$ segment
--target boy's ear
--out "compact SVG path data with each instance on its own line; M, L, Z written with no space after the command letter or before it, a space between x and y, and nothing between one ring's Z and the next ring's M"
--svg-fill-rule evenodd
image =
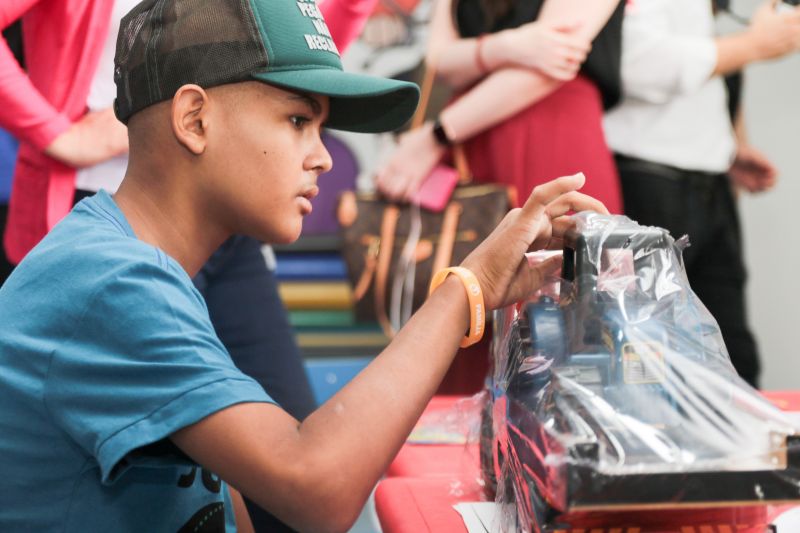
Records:
M179 143L196 156L202 154L205 150L207 142L209 98L204 89L196 85L191 84L180 87L172 99L171 118L171 125L174 134Z

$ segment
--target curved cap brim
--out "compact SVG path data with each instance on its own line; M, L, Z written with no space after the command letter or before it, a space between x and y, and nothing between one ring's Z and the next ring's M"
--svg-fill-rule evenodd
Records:
M365 75L349 73L334 69L321 68L317 69L274 71L252 73L253 78L276 86L329 96L330 100L330 113L325 125L329 128L364 133L377 133L396 130L408 122L415 112L419 99L419 88L412 83Z

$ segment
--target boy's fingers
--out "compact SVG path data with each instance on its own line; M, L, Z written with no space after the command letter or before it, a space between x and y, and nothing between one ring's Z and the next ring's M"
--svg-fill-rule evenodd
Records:
M527 261L523 261L518 268L513 282L508 294L505 302L499 302L502 304L508 304L516 302L531 295L536 290L555 275L561 267L562 263L562 256L555 256L533 266L530 266Z
M576 191L572 191L564 194L552 202L546 207L546 211L550 218L553 219L564 215L569 212L592 211L603 214L610 214L603 203L596 199L582 193Z
M574 175L562 177L535 187L532 193L522 208L521 218L526 219L531 219L536 218L542 214L550 203L554 202L558 198L563 195L581 188L585 182L585 177L582 172Z
M570 230L575 228L576 224L575 220L571 217L564 216L556 218L552 222L552 238L550 242L557 241L560 246L564 235Z

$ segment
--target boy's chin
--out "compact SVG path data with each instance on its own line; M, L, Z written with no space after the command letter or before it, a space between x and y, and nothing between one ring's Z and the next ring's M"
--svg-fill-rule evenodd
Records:
M302 231L302 221L295 225L287 225L284 227L278 229L278 231L273 230L267 235L265 235L258 238L263 242L269 244L283 245L290 244L298 240Z

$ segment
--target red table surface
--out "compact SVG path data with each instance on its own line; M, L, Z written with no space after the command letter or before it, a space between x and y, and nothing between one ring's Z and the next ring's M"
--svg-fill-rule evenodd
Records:
M479 445L473 443L465 445L427 445L405 444L385 473L387 477L437 477L457 475L476 479L480 478L479 457Z
M375 496L376 509L384 533L418 533L427 531L438 533L463 533L467 531L461 517L452 507L455 503L480 501L485 499L479 482L480 476L477 445L430 445L408 444L403 447L386 474L390 477L379 484ZM800 391L768 391L763 394L779 408L789 411L800 411ZM459 397L434 397L426 411L445 409L455 404ZM713 510L692 511L707 526L716 515ZM681 533L698 533L729 531L724 528L703 529L698 525L693 532L691 526L685 526ZM585 530L585 533L608 532L616 530L600 528ZM597 523L587 523L586 527L597 528ZM770 512L770 517L775 518L775 509ZM647 527L650 520L640 526ZM747 531L736 529L737 533ZM624 528L620 533L627 533Z
M474 479L459 480L454 477L448 478L388 478L379 483L375 493L375 503L383 533L467 532L461 517L452 506L457 503L478 501L482 499L482 490Z

